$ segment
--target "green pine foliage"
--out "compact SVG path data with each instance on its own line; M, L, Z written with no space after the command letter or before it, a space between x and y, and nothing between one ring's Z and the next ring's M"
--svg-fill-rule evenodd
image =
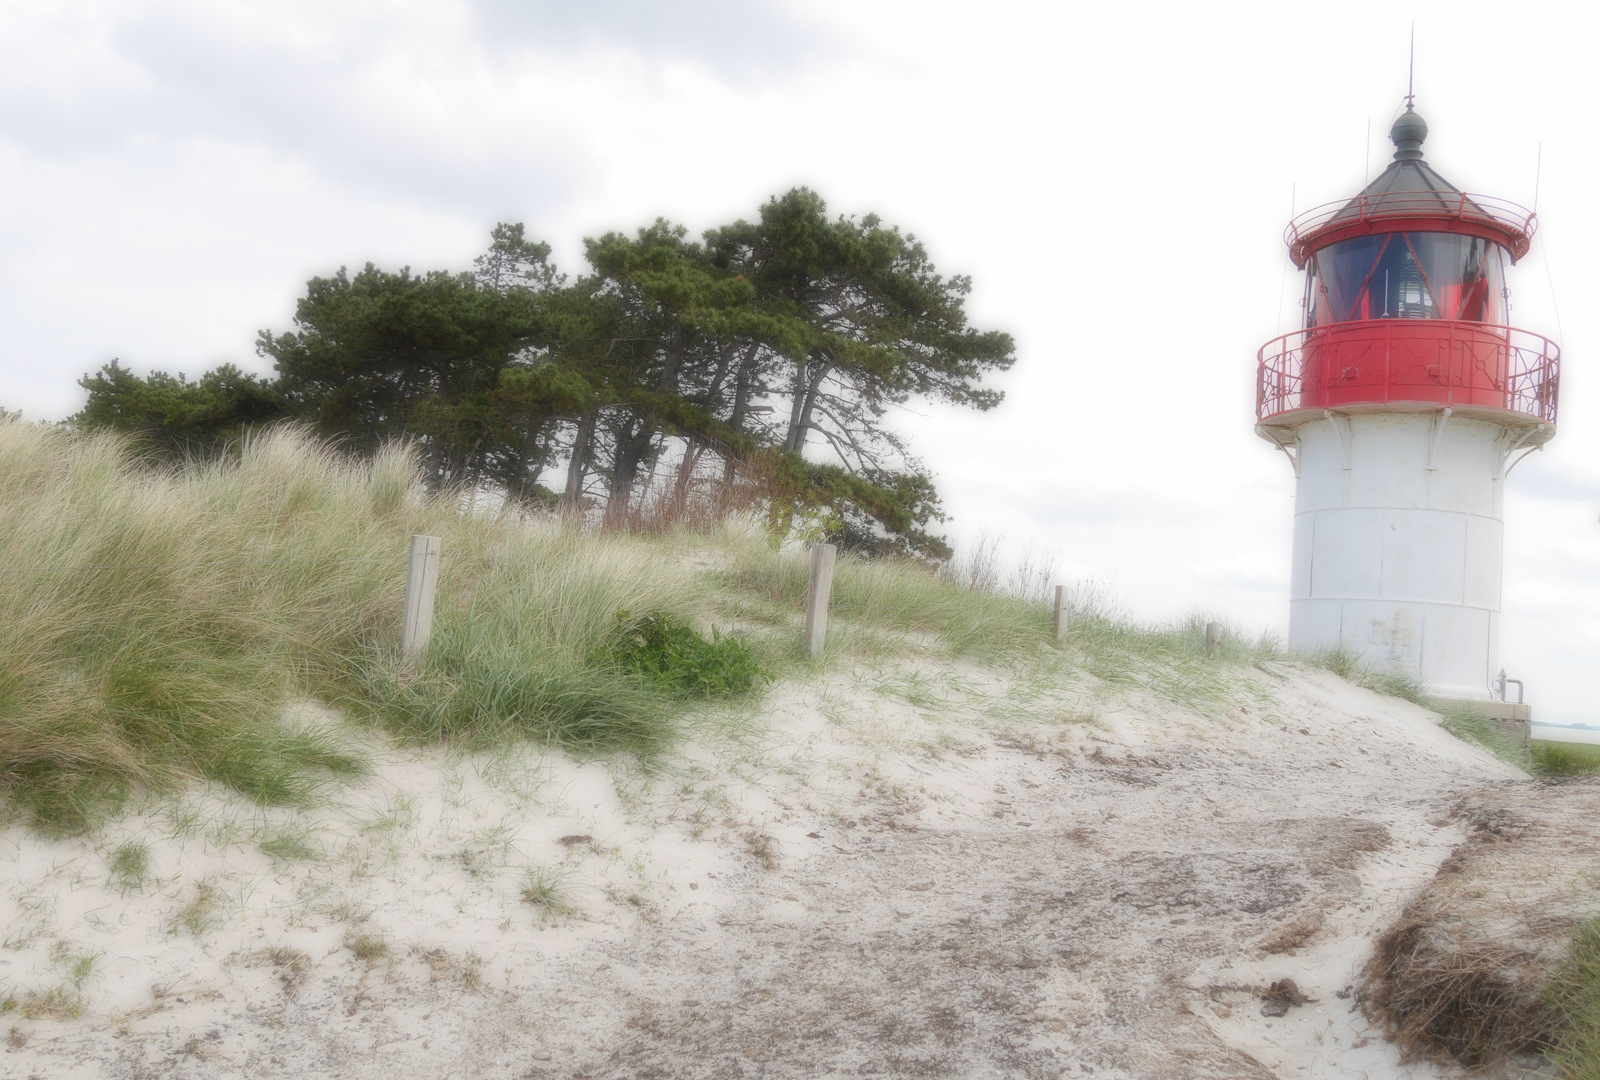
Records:
M570 280L550 263L550 247L526 238L522 224L500 224L472 271L389 271L370 265L310 279L289 331L261 333L256 350L274 363L275 377L263 380L226 365L191 382L159 373L140 378L114 361L81 381L90 399L73 421L83 429L134 432L169 459L223 453L246 432L288 417L373 458L392 440L414 440L430 487L491 486L531 506L603 504L608 523L629 522L670 445L681 453L675 491L686 494L696 467L717 465L724 493L741 477L757 479L775 530L783 533L798 519L821 518L833 540L851 549L941 558L950 552L930 527L943 519L933 482L885 420L890 407L920 398L989 410L1003 397L984 381L1015 361L1011 337L967 325L968 278L940 276L920 242L872 217L831 217L815 192L797 189L762 206L756 219L709 230L700 243L663 219L633 233L612 232L584 241L590 272ZM560 495L540 481L552 469L566 472Z
M113 360L98 372L79 381L89 395L87 406L72 419L84 428L132 433L169 458L214 454L247 431L290 417L291 409L277 385L226 364L193 381L159 372L140 378Z

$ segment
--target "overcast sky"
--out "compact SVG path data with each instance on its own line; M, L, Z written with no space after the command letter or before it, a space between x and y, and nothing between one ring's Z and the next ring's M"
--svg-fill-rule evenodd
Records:
M1156 5L714 0L371 0L6 0L0 17L0 405L57 420L82 404L76 378L116 356L137 371L199 372L222 361L268 371L252 349L259 328L286 329L306 278L350 264L465 269L497 221L522 221L579 272L582 237L667 216L695 231L742 216L797 183L817 188L838 212L876 212L923 238L941 271L972 275L975 323L1013 332L1020 350L1004 406L987 416L923 407L896 421L938 477L958 541L983 529L1060 552L1065 579L1101 578L1147 619L1205 609L1247 628L1286 628L1293 480L1287 461L1252 433L1254 355L1264 340L1293 327L1299 288L1280 239L1291 210L1351 195L1390 159L1386 133L1405 93L1408 22L1416 15L1416 104L1431 126L1427 159L1458 186L1532 204L1541 145L1536 246L1512 274L1513 322L1560 339L1565 353L1560 437L1509 478L1503 657L1546 721L1600 723L1600 430L1589 300L1600 279L1585 251L1598 243L1593 25L1579 5Z

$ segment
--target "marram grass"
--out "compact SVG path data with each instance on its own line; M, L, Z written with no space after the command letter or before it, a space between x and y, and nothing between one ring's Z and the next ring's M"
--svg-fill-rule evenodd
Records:
M1557 1066L1566 1080L1600 1080L1600 918L1578 926L1567 961L1550 986L1547 997L1557 1021L1546 1048L1547 1055Z
M688 613L697 595L692 574L661 571L672 555L645 541L460 513L455 501L424 497L411 459L397 450L357 463L290 429L248 440L234 461L161 469L140 462L124 440L0 420L0 784L39 826L77 828L108 795L203 778L230 786L264 803L304 802L324 784L363 767L340 729L292 723L286 706L315 698L415 737L532 738L577 746L645 748L664 739L676 701L645 681L594 663L622 610ZM420 665L402 665L397 648L408 536L421 531L443 537L440 594L434 640Z
M722 695L810 665L798 647L808 560L734 524L707 535L637 536L465 509L459 497L427 497L411 457L396 448L362 463L292 428L249 438L229 460L167 468L139 459L128 440L0 419L0 792L44 828L81 828L109 796L203 779L229 786L262 803L301 803L364 766L349 724L296 722L295 702L318 701L402 738L490 745L525 739L590 752L651 752L672 740L677 720L708 685ZM1225 632L1219 659L1206 657L1202 618L1143 628L1092 597L1081 598L1064 648L1052 640L1046 604L996 590L957 586L919 563L840 554L834 584L827 665L876 648L929 648L988 664L1030 665L1043 677L1088 677L1112 690L1150 693L1202 712L1236 699L1243 682L1237 667L1285 657L1274 641ZM397 649L409 535L436 534L444 542L433 640L419 662L404 663ZM684 638L658 656L695 667L715 661L726 670L667 673L618 653L620 614L708 636L704 649ZM738 646L717 645L731 625L743 625Z

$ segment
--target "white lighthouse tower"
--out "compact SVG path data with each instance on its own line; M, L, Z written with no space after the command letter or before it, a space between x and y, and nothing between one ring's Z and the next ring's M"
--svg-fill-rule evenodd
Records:
M1373 668L1412 674L1439 697L1485 701L1497 698L1499 617L1501 608L1503 491L1507 469L1555 434L1559 349L1545 337L1507 326L1506 270L1527 252L1536 225L1532 214L1502 200L1462 193L1422 160L1427 124L1409 105L1390 131L1396 150L1392 164L1356 198L1311 211L1292 222L1286 236L1294 263L1306 270L1304 327L1268 343L1259 352L1257 432L1290 455L1297 477L1291 594L1290 645L1305 650L1344 648Z

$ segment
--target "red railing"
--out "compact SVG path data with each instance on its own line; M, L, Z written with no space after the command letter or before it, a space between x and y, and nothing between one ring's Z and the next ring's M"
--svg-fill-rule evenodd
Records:
M1323 234L1368 231L1379 225L1433 219L1449 223L1486 225L1492 232L1502 233L1515 258L1520 259L1527 251L1537 227L1536 214L1519 205L1497 197L1450 191L1419 191L1364 195L1315 207L1297 216L1286 228L1285 239L1296 265L1304 266L1314 240Z
M1389 319L1332 324L1286 334L1270 341L1258 351L1257 418L1262 420L1303 409L1325 409L1367 404L1418 403L1511 412L1551 424L1556 423L1559 383L1560 348L1544 336L1509 327L1461 321Z

